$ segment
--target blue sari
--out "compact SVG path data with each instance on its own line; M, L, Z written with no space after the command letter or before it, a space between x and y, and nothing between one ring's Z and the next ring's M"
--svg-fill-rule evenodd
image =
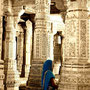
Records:
M42 76L41 80L42 79L41 83L42 87L44 90L48 90L48 88L50 84L50 80L51 78L55 78L54 74L52 72L52 61L51 60L47 60L47 62L46 60L43 66ZM54 89L53 88L53 90L54 90Z

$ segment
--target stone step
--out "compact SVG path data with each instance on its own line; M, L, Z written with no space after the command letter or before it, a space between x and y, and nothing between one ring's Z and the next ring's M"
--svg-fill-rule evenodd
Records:
M28 86L26 90L43 90L41 87L37 86L30 86L29 88Z
M19 90L26 90L26 86L21 86L20 85Z
M37 65L33 66L33 64L30 70L30 74L34 74L39 75L37 74L41 75L42 71L42 67L40 66L35 66Z
M32 64L29 75L28 86L27 84L28 89L26 90L42 90L41 87L41 79L42 67L44 62L41 60L32 60Z
M44 61L42 60L32 60L32 64L42 64L43 66Z
M30 78L28 82L29 85L31 86L35 85L36 86L41 86L41 79L37 78L39 79L35 78Z
M41 75L30 74L30 78L41 78Z

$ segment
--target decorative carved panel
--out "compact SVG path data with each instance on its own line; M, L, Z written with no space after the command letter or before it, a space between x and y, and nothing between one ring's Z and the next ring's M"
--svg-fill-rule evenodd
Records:
M87 37L86 26L86 20L81 20L80 23L80 57L86 57L87 52L86 54L87 46L87 42L86 37L87 39L86 35Z

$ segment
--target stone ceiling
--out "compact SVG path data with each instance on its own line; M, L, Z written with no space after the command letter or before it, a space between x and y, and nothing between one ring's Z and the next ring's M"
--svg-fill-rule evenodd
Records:
M19 6L24 5L35 4L35 0L12 0L13 2L13 6ZM57 9L62 10L64 10L65 9L63 0L51 0L51 2L55 2L56 4ZM65 1L66 0L64 0L64 1Z
M34 4L35 5L35 0L12 0L13 6L29 5L30 4L31 5L31 4ZM56 4L57 9L59 9L59 10L65 10L65 6L66 6L67 2L71 1L71 0L51 0L51 2L55 2ZM87 0L88 4L90 6L90 0ZM7 0L4 0L7 1ZM72 1L73 1L73 0ZM74 0L75 1L75 0Z
M64 1L62 0L53 0L50 2L55 2L56 4L56 8L60 10L65 10L64 3Z
M17 11L18 8L16 7L25 7L26 13L35 13L35 0L11 0L13 1L12 4L13 2L13 7L17 8L16 9ZM51 12L49 13L54 14L55 14L59 13L67 11L66 10L67 2L71 1L69 0L51 0ZM87 0L88 2L89 7L90 5L90 1L88 0ZM6 0L6 1L7 1L8 0Z

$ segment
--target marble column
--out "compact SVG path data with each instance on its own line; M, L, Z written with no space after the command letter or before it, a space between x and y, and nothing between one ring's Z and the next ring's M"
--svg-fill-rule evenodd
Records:
M87 0L77 0L75 1L69 1L68 4L69 5L68 8L66 18L66 19L65 23L66 27L64 34L65 33L64 45L63 43L64 47L63 54L64 58L62 64L60 78L59 86L58 90L89 90L90 88L90 63L87 61L90 60L90 47L89 49L90 45L90 33L88 25L89 26L88 12L90 11L88 11L86 6L87 2Z
M19 75L21 75L23 62L23 54L24 42L24 32L20 32L18 36L17 37L17 68L19 72Z
M4 90L4 77L5 79L4 70L4 64L3 60L0 60L0 90Z
M4 81L4 62L1 57L2 57L2 34L3 32L2 21L3 23L2 18L4 16L0 15L0 90L4 90L3 79Z
M41 75L43 62L46 61L46 60L50 54L48 50L50 50L49 48L50 44L48 42L48 33L50 29L49 27L50 27L49 15L50 13L50 0L36 0L35 3L36 7L36 11L35 24L34 39L34 45L33 58L31 67L29 77L27 84L27 88L31 90L38 90L36 89L40 90L41 88Z
M26 27L27 27L26 31L25 40L25 47L26 45L25 52L25 78L27 78L29 74L31 62L32 48L32 22L29 21L29 19L26 23Z
M1 0L0 3L0 90L4 90L4 83L3 85L4 77L4 63L1 57L2 55L2 40L3 28L2 23L4 22L2 21L3 15L3 0Z
M3 30L3 26L2 25L3 21L2 18L3 20L3 15L0 15L0 59L1 59L2 47L2 38Z
M21 25L22 22L20 21L20 17L19 14L22 8L20 8L15 6L13 7L13 12L14 13L13 16L14 16L14 28L16 30L16 39L17 39L17 42L16 42L16 60L17 60L17 68L20 76L22 71L22 65L23 65L23 47L24 47L24 32L23 29ZM20 21L20 22L19 21ZM18 23L19 23L19 24Z
M13 20L13 16L12 13L7 12L6 23L6 29L5 44L5 90L19 90L18 86L19 88L19 75L18 74L16 60L15 61L16 58L16 47L15 49L16 45L15 36L16 36L16 32L14 28Z

